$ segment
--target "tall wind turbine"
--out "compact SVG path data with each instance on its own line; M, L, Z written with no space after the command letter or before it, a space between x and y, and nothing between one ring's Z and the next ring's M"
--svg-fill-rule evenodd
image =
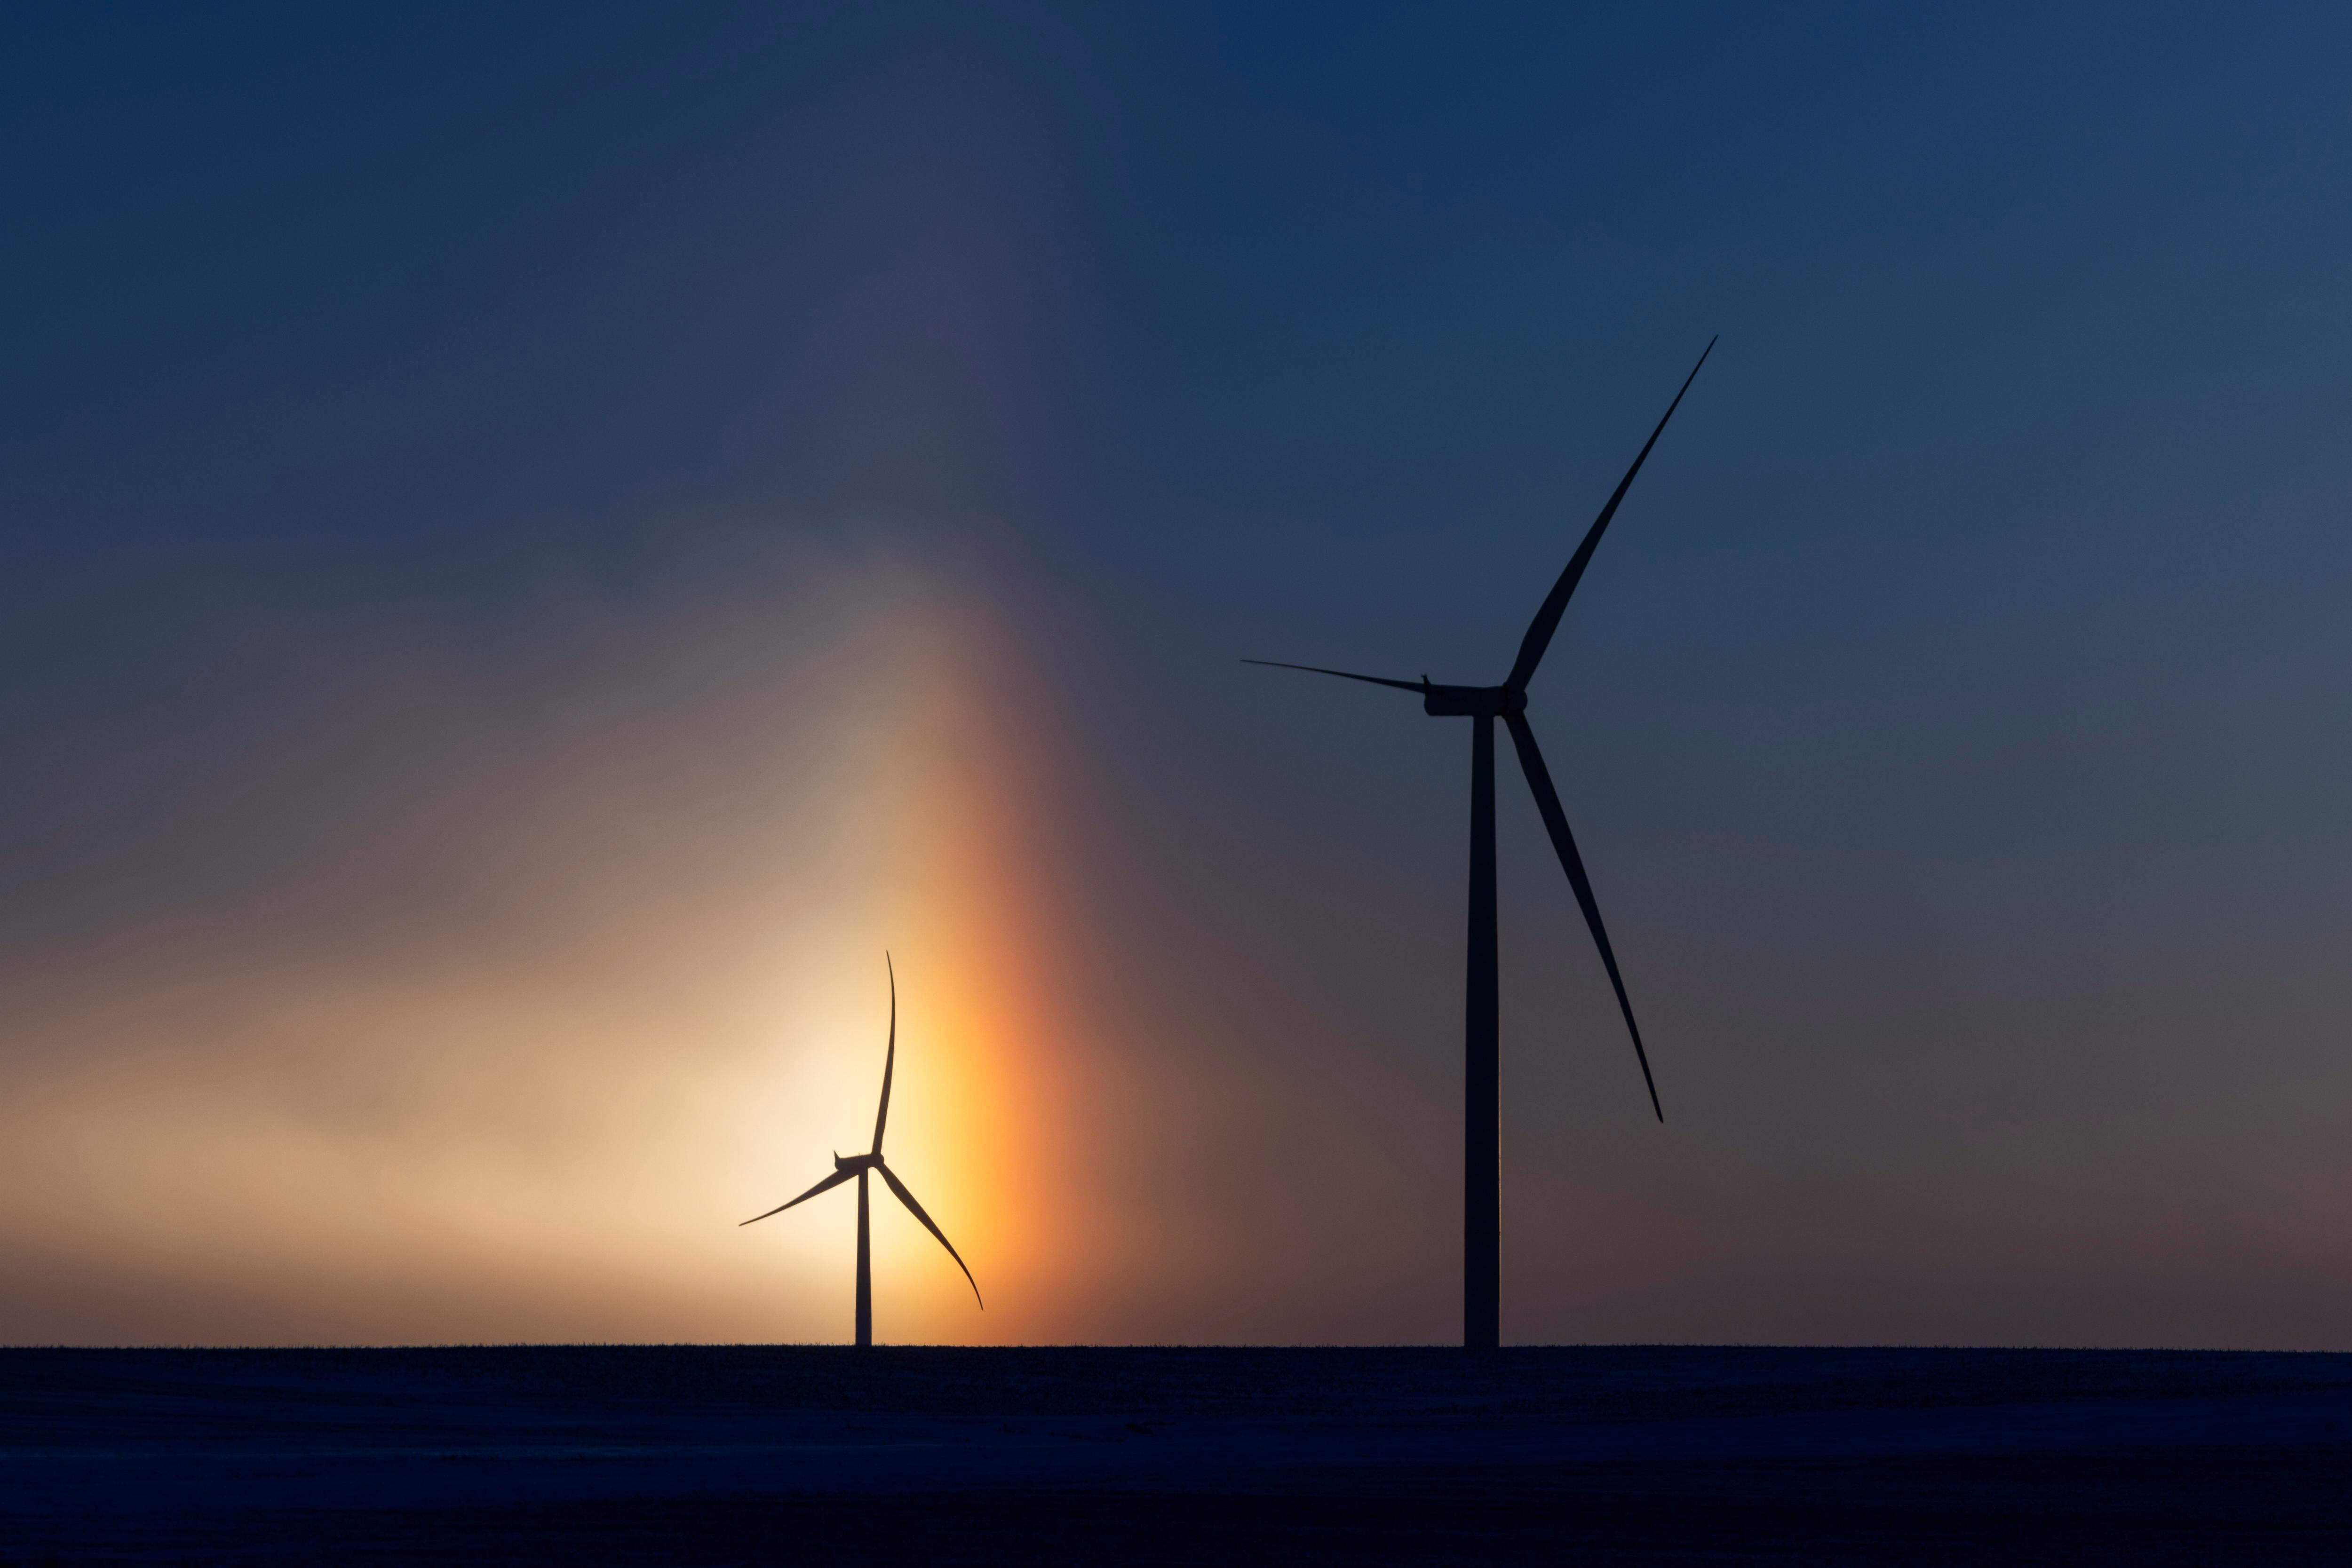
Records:
M1620 970L1558 795L1526 716L1527 687L1597 546L1639 471L1716 342L1712 340L1540 606L1503 684L1491 686L1443 685L1381 677L1263 660L1243 662L1323 674L1420 694L1427 715L1473 718L1472 798L1465 1025L1465 1345L1492 1349L1499 1344L1498 977L1493 726L1499 716L1510 732L1524 774L1612 983L1659 1122L1664 1116Z
M845 1158L834 1153L835 1172L798 1197L740 1225L748 1225L788 1209L854 1177L857 1184L857 1216L855 1319L855 1343L862 1348L872 1344L869 1221L867 1174L877 1174L891 1191L950 1254L973 1287L976 1302L981 1300L975 1281L956 1249L910 1192L884 1162L882 1151L895 1060L895 970L886 952L886 964L890 984L890 1022L880 1101L871 1153Z

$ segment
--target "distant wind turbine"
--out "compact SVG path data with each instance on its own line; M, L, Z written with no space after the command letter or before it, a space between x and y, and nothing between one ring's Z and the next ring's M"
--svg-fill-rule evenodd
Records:
M1658 1120L1663 1113L1620 970L1556 789L1525 716L1528 685L1598 544L1639 471L1716 342L1712 340L1538 611L1505 683L1493 686L1437 685L1426 677L1412 682L1261 660L1242 662L1321 674L1418 693L1430 716L1472 716L1474 727L1465 1039L1465 1345L1490 1349L1499 1344L1498 975L1493 722L1500 716L1509 731L1526 778L1615 992Z
M835 1172L791 1201L740 1224L747 1225L784 1211L854 1177L857 1183L857 1228L856 1277L855 1343L862 1347L872 1345L869 1221L867 1172L877 1173L891 1191L950 1254L973 1287L976 1302L982 1301L975 1280L950 1241L903 1183L884 1163L882 1151L895 1060L895 970L886 952L886 969L889 972L891 1009L885 1071L871 1153L845 1158L834 1153Z

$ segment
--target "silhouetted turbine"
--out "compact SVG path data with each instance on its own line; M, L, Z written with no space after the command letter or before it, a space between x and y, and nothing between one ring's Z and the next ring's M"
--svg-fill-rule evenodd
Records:
M1427 715L1474 718L1472 821L1465 1032L1465 1345L1489 1349L1499 1344L1498 968L1495 858L1493 721L1500 716L1508 728L1524 773L1614 990L1659 1122L1664 1116L1620 969L1559 798L1525 714L1527 687L1607 526L1716 342L1712 340L1540 606L1503 685L1483 687L1433 685L1425 675L1417 683L1258 659L1244 663L1323 674L1420 694Z
M975 1281L955 1249L902 1182L885 1165L882 1151L895 1061L895 969L885 953L890 985L890 1024L879 1105L871 1153L845 1159L834 1153L835 1172L784 1205L740 1223L745 1226L784 1211L854 1177L857 1180L857 1227L856 1276L855 1342L859 1347L871 1345L871 1284L867 1172L877 1173L891 1191L949 1252L971 1283L977 1302L984 1309Z

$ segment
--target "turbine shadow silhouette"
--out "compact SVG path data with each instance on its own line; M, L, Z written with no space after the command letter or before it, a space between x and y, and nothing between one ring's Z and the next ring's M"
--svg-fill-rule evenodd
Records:
M887 1187L950 1254L974 1290L976 1302L985 1309L971 1270L941 1230L902 1182L885 1164L882 1150L895 1063L895 967L886 952L890 988L890 1019L885 1070L872 1148L868 1154L845 1158L834 1153L835 1172L803 1193L775 1208L740 1223L740 1228L780 1213L854 1178L857 1181L857 1216L855 1321L855 1344L871 1346L871 1276L867 1174L878 1174Z
M1559 797L1527 718L1527 688L1608 525L1716 342L1712 339L1528 625L1512 668L1502 685L1486 687L1434 685L1424 675L1416 682L1265 660L1244 659L1247 664L1316 673L1419 694L1430 716L1470 716L1474 721L1472 821L1465 1030L1465 1345L1475 1349L1499 1345L1499 1155L1498 1015L1493 723L1499 716L1508 729L1524 774L1609 977L1634 1047L1654 1113L1662 1124L1663 1111L1620 968Z

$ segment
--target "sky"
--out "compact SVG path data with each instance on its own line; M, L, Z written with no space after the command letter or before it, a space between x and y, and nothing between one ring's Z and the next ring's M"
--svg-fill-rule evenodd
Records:
M987 1300L887 1200L876 1214L877 1337L959 1343L1443 1343L1459 1336L1466 728L1394 694L1244 665L1245 656L1479 684L1499 680L1538 602L1702 347L1721 340L1593 560L1529 697L1647 1039L1666 1121L1654 1123L1603 975L1516 774L1501 777L1504 1331L1507 1341L2352 1347L2351 619L2352 16L2334 6L1055 5L29 6L0 51L0 1343L165 1343L844 1340L855 1222L846 1191L740 1229L865 1145L898 974L891 1162L967 1258Z

